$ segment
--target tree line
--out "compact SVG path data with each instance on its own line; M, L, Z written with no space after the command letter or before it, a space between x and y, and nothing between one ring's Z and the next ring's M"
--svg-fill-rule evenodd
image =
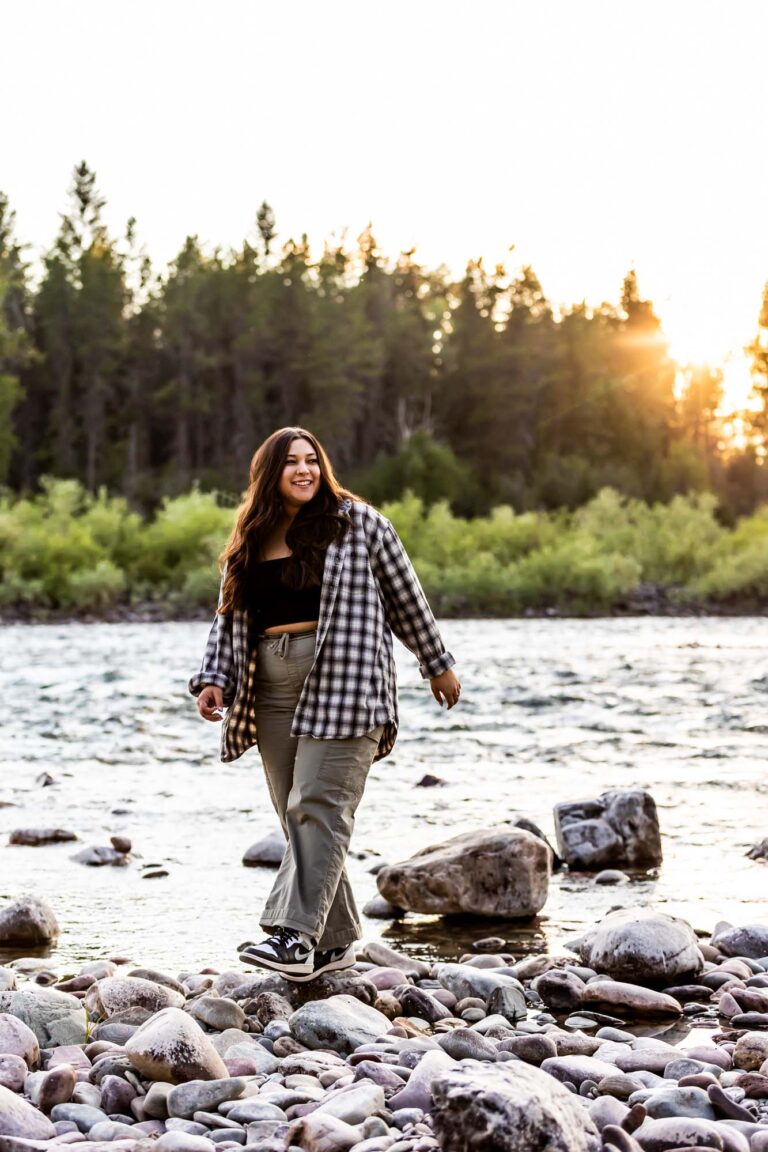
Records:
M34 493L45 475L74 479L94 494L104 487L145 512L193 486L238 495L254 448L275 426L305 424L325 442L345 484L380 504L410 490L428 504L445 499L459 515L478 515L501 503L519 510L582 506L608 485L631 499L668 502L678 493L712 490L726 519L747 513L768 497L768 289L761 307L752 354L759 410L747 415L747 441L737 448L724 439L719 415L723 384L719 371L673 363L652 303L642 298L635 273L629 270L615 304L554 308L530 266L513 273L471 261L461 279L421 266L412 251L387 260L369 228L352 248L329 242L316 258L304 238L277 247L275 216L265 202L258 211L254 231L237 250L206 252L196 237L188 237L169 269L157 274L141 246L134 219L120 238L109 235L94 172L84 163L77 166L56 239L34 276L16 232L12 205L0 194L0 483L17 493Z

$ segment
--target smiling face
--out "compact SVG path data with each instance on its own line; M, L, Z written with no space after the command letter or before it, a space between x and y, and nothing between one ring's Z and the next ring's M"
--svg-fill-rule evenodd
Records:
M321 472L317 454L312 444L304 438L298 438L291 441L279 482L278 488L285 510L293 516L301 507L310 502L319 491L321 482Z

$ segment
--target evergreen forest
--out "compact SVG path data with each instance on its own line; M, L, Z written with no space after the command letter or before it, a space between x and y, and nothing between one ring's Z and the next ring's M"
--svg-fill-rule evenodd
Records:
M716 368L675 364L664 339L661 321L630 268L611 303L553 306L531 266L510 270L470 260L462 277L420 265L414 252L385 255L368 228L353 245L328 243L320 254L311 253L305 236L278 246L276 217L267 202L257 210L253 232L237 250L207 250L191 235L167 269L153 269L133 219L120 237L109 234L95 173L83 162L76 167L56 239L39 266L31 263L9 199L0 194L0 562L5 605L32 598L54 606L68 601L52 592L21 592L33 578L19 559L22 537L50 516L98 519L99 508L127 524L162 524L172 508L232 516L255 446L279 425L300 424L312 430L328 449L342 483L375 503L397 508L416 552L431 517L443 515L469 538L473 525L495 523L502 536L516 525L563 526L584 540L584 522L609 515L612 527L679 509L719 538L719 563L727 562L726 536L758 524L760 580L749 587L755 596L768 580L764 506L768 498L768 291L756 303L752 362L756 404L746 413L722 413L722 376ZM529 595L495 575L487 598L452 601L441 560L429 579L447 610L513 611L558 600L558 592ZM115 558L113 542L93 562L114 567L79 598L112 601L148 584L136 556ZM227 531L222 521L203 554L200 586L208 595L211 565ZM706 597L717 590L701 583L703 570L661 576ZM640 563L614 577L623 592L650 576ZM728 435L736 416L743 434Z

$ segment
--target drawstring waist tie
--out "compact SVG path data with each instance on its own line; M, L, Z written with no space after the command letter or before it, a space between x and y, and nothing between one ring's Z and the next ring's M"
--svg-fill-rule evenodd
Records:
M288 651L289 644L292 639L300 639L315 635L318 629L314 628L313 629L297 633L288 632L276 633L262 633L257 636L258 641L265 641L269 642L271 650L282 659L286 658Z

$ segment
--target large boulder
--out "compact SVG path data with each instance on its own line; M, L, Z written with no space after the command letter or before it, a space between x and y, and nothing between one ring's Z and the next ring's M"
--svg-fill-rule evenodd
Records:
M307 1002L290 1016L289 1023L293 1037L310 1049L328 1049L342 1053L349 1053L362 1044L371 1043L389 1031L391 1023L383 1013L349 995L335 995L323 1000Z
M549 1152L598 1152L601 1144L597 1129L577 1097L551 1076L524 1062L484 1063L466 1059L454 1069L438 1076L432 1083L432 1121L442 1152L527 1152L533 1149L545 1149Z
M498 826L484 830L463 834L424 849L402 863L385 867L377 873L377 885L382 895L393 904L410 911L441 915L466 913L484 916L512 918L534 916L546 902L551 862L551 852L543 840L520 828Z
M657 867L662 861L661 838L655 802L648 792L641 790L605 792L598 799L563 803L555 805L554 814L558 849L571 870L594 870L613 865L640 868Z
M585 965L619 980L669 984L683 977L693 977L702 971L704 962L694 931L686 921L651 909L620 909L608 914L601 922L587 931L574 946Z
M27 896L15 900L0 910L0 944L11 945L29 945L36 946L50 944L59 935L59 927L55 914L47 902L36 897Z
M37 1140L51 1140L57 1133L53 1123L26 1100L4 1087L0 1085L0 1136L15 1137Z
M195 1080L228 1080L229 1074L224 1062L200 1027L187 1013L174 1006L162 1010L141 1025L125 1044L125 1050L131 1063L142 1077L156 1081L179 1083Z
M58 1047L71 1044L81 1044L85 1042L87 1024L86 1013L80 1001L74 996L34 984L28 984L21 990L0 993L0 1013L7 1013L24 1022L35 1035L41 1047Z

